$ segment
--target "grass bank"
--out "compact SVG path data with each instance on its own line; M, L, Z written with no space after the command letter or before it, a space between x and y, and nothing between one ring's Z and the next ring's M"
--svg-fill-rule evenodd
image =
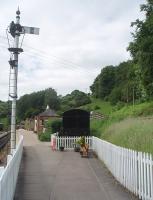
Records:
M88 104L86 104L86 105L79 107L88 111L93 111L101 113L105 115L108 115L112 113L114 108L115 107L111 105L110 102L103 101L99 99L93 99L92 97L91 101L92 99L92 103Z
M127 105L119 109L119 108L115 106L111 108L111 113L110 111L107 115L109 117L103 120L91 120L91 133L96 136L100 138L102 138L108 141L117 145L141 151L153 153L153 148L150 146L153 146L153 102L146 102L144 103L138 104L134 106L132 105Z
M139 151L152 153L153 155L153 116L149 116L151 117L133 118L129 118L113 124L105 130L105 131L101 136L103 139L108 141L119 146L120 146L132 149Z

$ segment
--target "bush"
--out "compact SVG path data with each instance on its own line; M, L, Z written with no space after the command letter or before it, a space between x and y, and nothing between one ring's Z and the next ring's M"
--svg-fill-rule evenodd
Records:
M94 110L99 110L101 108L97 105L95 105L94 108Z
M58 119L58 120L51 121L51 132L54 133L59 132L61 130L62 126L62 121Z
M54 133L59 132L61 130L62 126L62 121L59 119L55 119L53 120L49 120L46 122L45 123L45 127L47 132Z
M125 106L125 103L120 101L116 104L116 105L113 110L115 111L119 110Z
M49 132L44 132L46 133L42 133L38 135L39 140L42 141L50 141L51 135L51 133Z

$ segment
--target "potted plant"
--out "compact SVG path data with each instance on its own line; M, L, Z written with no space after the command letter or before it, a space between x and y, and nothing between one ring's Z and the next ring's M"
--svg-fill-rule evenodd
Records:
M85 138L86 137L82 136L77 140L76 144L80 145L79 146L79 150L81 155L82 155L82 147L86 146L85 145ZM80 147L81 147L81 148L80 149Z

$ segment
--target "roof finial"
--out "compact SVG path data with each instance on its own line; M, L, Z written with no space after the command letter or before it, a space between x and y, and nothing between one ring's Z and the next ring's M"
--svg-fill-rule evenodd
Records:
M17 15L21 15L20 14L19 6L18 5L18 10L16 12Z
M46 110L49 110L50 109L49 105L47 105Z

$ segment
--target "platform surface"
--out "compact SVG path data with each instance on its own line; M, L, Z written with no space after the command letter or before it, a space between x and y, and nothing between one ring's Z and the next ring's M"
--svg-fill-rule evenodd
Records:
M112 176L101 161L97 159L93 156L89 158L81 158L80 154L76 152L70 151L66 151L62 152L56 151L53 152L50 147L50 143L43 143L38 141L37 136L33 133L29 131L19 130L24 136L24 148L22 162L20 168L16 190L14 200L135 200L137 199L121 186Z

